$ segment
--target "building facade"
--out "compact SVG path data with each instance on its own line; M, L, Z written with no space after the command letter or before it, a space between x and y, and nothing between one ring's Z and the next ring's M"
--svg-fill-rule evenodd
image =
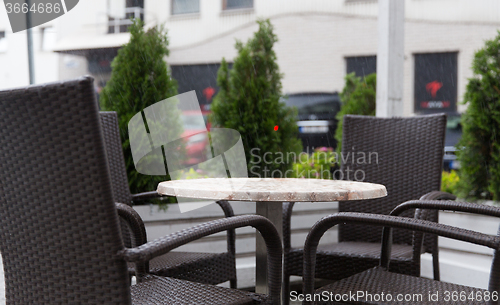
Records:
M121 45L128 41L127 25L130 17L143 18L147 27L164 24L168 31L171 54L166 59L179 83L179 93L196 89L202 103L209 103L216 89L216 72L223 57L230 62L237 55L234 46L236 40L246 41L257 29L256 19L270 18L279 40L275 47L280 68L283 74L283 91L287 94L307 92L341 92L345 75L350 71L362 76L376 71L378 1L372 0L108 0L83 0L70 12L48 23L34 28L35 62L35 78L37 83L71 78L84 74L92 74L97 78L96 86L103 86L110 76L110 63ZM495 37L500 26L500 4L495 0L433 0L405 0L405 16L404 115L440 111L461 112L466 108L461 103L467 81L473 74L470 68L474 52L484 45L484 41ZM26 32L12 34L4 7L0 7L0 89L28 85Z

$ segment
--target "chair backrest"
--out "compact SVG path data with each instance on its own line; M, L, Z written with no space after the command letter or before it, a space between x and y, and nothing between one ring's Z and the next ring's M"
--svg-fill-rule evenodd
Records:
M366 182L378 183L386 186L388 193L387 197L377 199L357 201L345 201L339 203L339 212L361 212L383 214L388 215L393 208L406 201L416 199L429 192L440 191L446 121L446 115L442 114L435 115L419 116L404 118L380 118L368 116L345 115L343 123L342 158L341 172L346 180L362 180ZM381 236L381 228L363 225L347 224L339 226L339 241L350 241L380 242ZM399 244L412 244L412 233L406 230L394 230L393 242ZM430 220L437 221L437 211L431 211ZM406 213L404 216L414 216Z
M109 111L110 112L100 112L101 121L109 165L112 185L113 195L115 202L123 203L128 205L132 205L132 198L129 187L125 161L123 151L118 121L117 113Z
M120 133L117 113L113 111L107 111L105 112L100 112L103 136L105 144L110 172L113 197L114 202L124 203L122 204L132 205L132 198L129 187L125 161L123 151ZM123 242L125 247L130 248L138 246L146 242L146 240L136 240L135 235L128 222L120 217L119 219Z
M117 212L113 201L109 173L92 78L85 77L75 80L4 91L0 92L0 248L2 256L6 285L6 299L9 304L130 304L130 292L126 262L117 258L116 253L124 248L120 235Z

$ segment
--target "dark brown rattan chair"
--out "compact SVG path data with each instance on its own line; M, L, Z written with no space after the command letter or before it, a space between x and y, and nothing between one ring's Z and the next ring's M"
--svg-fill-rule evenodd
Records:
M0 249L3 261L7 304L254 304L258 302L280 304L282 247L277 230L266 218L253 215L230 217L209 222L168 235L135 248L125 248L121 237L116 205L113 200L110 176L92 78L86 77L76 80L4 91L0 92L0 197ZM269 295L261 295L234 289L145 274L144 263L177 247L207 235L244 226L253 226L262 234L268 248ZM137 262L138 284L130 285L127 262Z
M407 202L397 207L390 216L364 213L339 213L325 217L314 225L306 240L304 251L304 285L303 290L305 295L315 293L316 301L313 296L302 304L430 304L499 304L498 295L500 288L500 235L494 236L414 218L393 216L409 209L427 209L423 213L433 210L448 210L500 217L500 208L456 201L416 201ZM442 236L489 247L495 250L490 275L489 286L487 290L390 272L391 256L391 238L392 228L403 229ZM383 238L380 265L323 287L314 291L314 283L317 247L321 236L331 227L343 223L351 223L384 226ZM341 295L357 294L358 290L365 295L359 298L339 300ZM422 234L415 234L416 243L422 245ZM320 299L320 295L330 295L330 291L335 296L330 299ZM439 299L429 299L429 294L439 292ZM398 295L404 297L411 296L407 299L397 300ZM380 299L381 293L385 293L385 299ZM378 299L374 301L373 295L378 295ZM490 295L489 301L484 295ZM392 300L388 300L388 294Z
M235 241L235 232L233 228L227 231L227 251L220 253L182 252L171 252L153 259L149 263L149 272L154 275L170 277L208 284L217 284L229 281L231 288L236 288ZM129 188L117 116L117 112L100 112L104 138L110 170L114 201L130 205L134 201L136 202L159 197L158 193L154 191L132 195ZM139 246L147 242L146 234L139 228L134 228L132 223L125 220L135 218L144 226L143 222L139 215L131 208L120 206L120 223L125 246L129 248ZM230 204L226 201L218 201L217 203L222 209L226 217L233 217L234 213ZM129 264L130 274L135 274L134 264Z
M388 196L379 199L339 202L339 212L361 212L387 215L401 202L416 199L456 199L453 195L440 192L446 118L443 114L403 118L382 118L348 115L344 116L342 151L343 158L341 168L345 180L364 179L364 181L386 185ZM324 279L337 280L376 266L379 259L381 228L363 225L348 224L339 226L339 243L318 246L316 277ZM405 274L420 275L420 253L412 244L412 232L395 231L394 238L392 270ZM290 233L290 225L293 203L284 203L283 222L284 250L284 299L288 301L289 281L290 275L302 276L303 248L291 248ZM437 236L427 236L424 250L433 254L435 278L439 280ZM428 219L437 222L437 213L431 212ZM413 213L407 212L404 216L413 216ZM365 163L361 158L365 152ZM361 171L354 178L355 171Z

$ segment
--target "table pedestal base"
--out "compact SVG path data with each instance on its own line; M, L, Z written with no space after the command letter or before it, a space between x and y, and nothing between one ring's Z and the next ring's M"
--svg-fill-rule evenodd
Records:
M267 282L268 284L267 263L267 249L264 241L259 232L256 235L256 281L255 288L257 293L268 294L268 289ZM271 202L256 202L256 214L267 218L275 225L282 241L283 239L282 224L283 206L283 202Z

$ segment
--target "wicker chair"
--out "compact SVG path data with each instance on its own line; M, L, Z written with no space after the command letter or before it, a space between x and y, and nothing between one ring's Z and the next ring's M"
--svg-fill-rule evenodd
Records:
M232 229L227 231L227 252L219 253L179 252L171 252L153 259L149 263L149 272L154 275L171 277L208 284L218 284L229 280L231 289L237 287L235 257L235 231ZM117 116L116 112L100 112L104 138L110 170L114 201L129 205L134 201L136 202L159 197L158 193L154 191L132 195L129 188ZM141 218L133 209L118 205L120 211L121 229L125 246L129 248L139 246L147 242L146 234L141 229L144 225ZM217 203L222 209L226 217L235 216L232 208L227 201L218 201ZM126 220L131 218L138 219L140 227L134 228L132 223ZM135 274L134 264L129 264L129 271L131 275Z
M500 217L500 208L456 201L416 201L407 202L397 207L390 216L361 213L339 213L325 217L314 225L306 240L304 251L304 285L303 290L305 294L326 295L332 293L337 296L351 292L361 291L366 295L354 301L343 301L328 299L305 300L302 304L440 304L499 304L498 295L500 288L500 235L494 236L414 218L392 216L409 209L444 210L457 211L491 216ZM391 256L391 238L392 228L397 228L438 235L489 247L495 250L494 256L491 268L489 286L487 290L407 275L390 272ZM316 253L319 241L324 232L333 226L343 223L353 223L380 226L385 226L382 241L382 247L380 265L323 287L314 291L314 278L316 259ZM487 294L496 295L495 299L477 299L478 295L483 296ZM417 299L396 300L397 295L417 297ZM374 302L373 295L379 295L383 292L386 296L383 302L380 298ZM415 234L416 243L422 245L422 234ZM439 299L429 299L429 294L439 292ZM456 298L450 293L457 292ZM393 301L387 300L389 294ZM371 300L366 296L372 294Z
M266 218L253 215L225 218L198 225L147 243L135 248L125 248L121 237L117 209L113 199L110 177L92 78L86 77L71 81L10 90L0 92L0 212L0 249L3 260L7 304L252 304L256 302L278 304L280 300L282 247L277 230ZM268 249L269 295L261 295L233 289L146 274L143 263L186 243L207 235L244 226L253 226L263 235ZM131 286L126 262L137 262L138 283Z
M456 199L453 195L440 192L441 177L446 119L444 114L404 118L382 118L348 115L344 116L342 151L343 158L341 168L345 180L354 180L354 174L360 169L364 174L364 181L383 184L387 188L388 196L379 199L339 202L339 212L362 212L388 215L392 209L402 202L415 199ZM324 279L337 280L376 266L379 259L381 228L356 224L339 225L339 243L322 245L318 248L316 277ZM420 275L420 254L412 244L412 234L404 231L397 231L394 235L393 259L392 270L405 274ZM285 203L283 215L284 259L284 296L288 295L290 275L302 276L303 248L291 248L290 227L293 203ZM424 250L433 254L434 262L435 279L439 279L437 236L427 236ZM429 214L429 220L437 221L437 212ZM359 160L362 156L361 152L365 153L365 164ZM404 216L413 216L408 211ZM357 179L362 178L359 171ZM350 176L346 177L349 170Z

